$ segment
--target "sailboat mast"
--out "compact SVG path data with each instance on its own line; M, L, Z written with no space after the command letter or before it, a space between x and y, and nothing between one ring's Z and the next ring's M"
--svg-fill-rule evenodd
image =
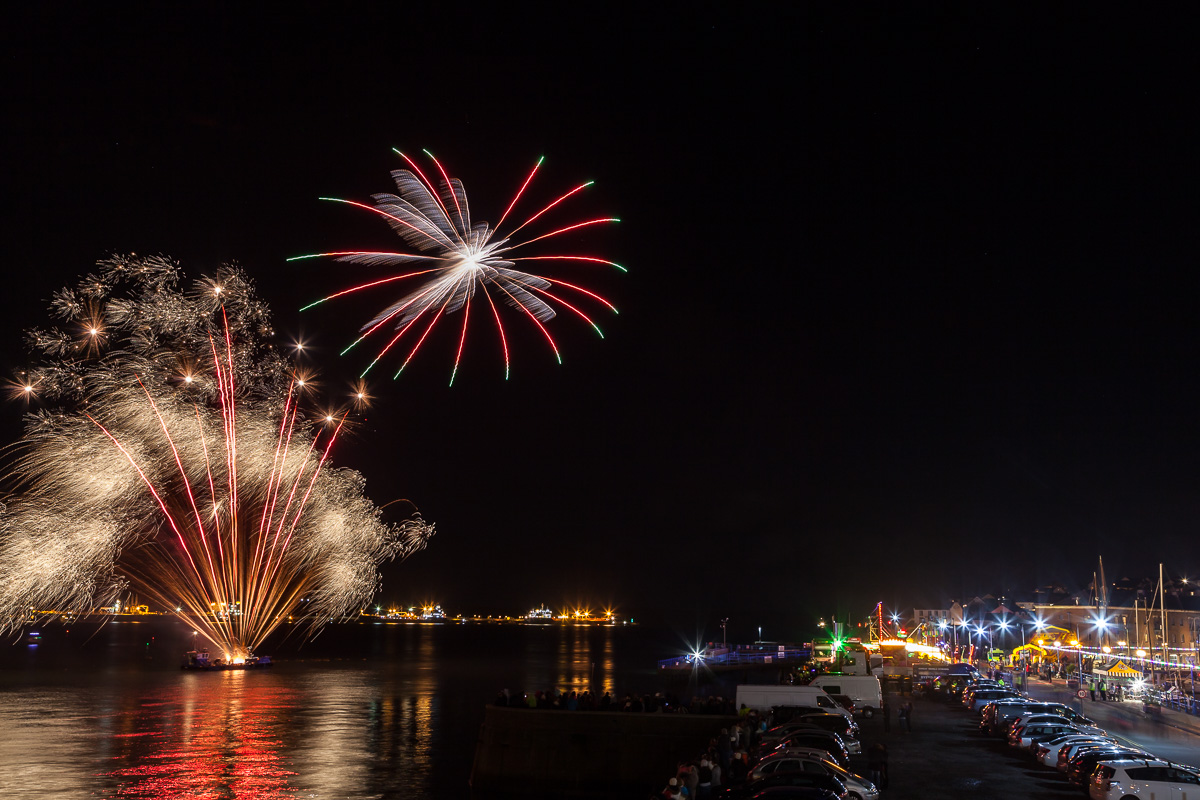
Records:
M1163 580L1163 565L1160 561L1160 575L1159 582L1160 604L1160 613L1162 636L1163 662L1163 667L1165 672L1167 660L1167 643L1168 639L1166 615L1165 612L1165 588Z

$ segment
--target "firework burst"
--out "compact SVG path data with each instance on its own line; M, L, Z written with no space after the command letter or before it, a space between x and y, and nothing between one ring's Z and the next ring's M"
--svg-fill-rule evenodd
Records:
M433 529L417 517L395 526L383 523L379 510L363 495L364 481L358 473L328 465L329 450L345 428L348 410L308 419L295 370L269 341L272 333L266 309L241 271L229 267L181 292L177 267L163 258L112 258L76 287L58 292L51 307L61 326L29 334L42 362L22 380L44 407L28 416L11 475L17 492L0 514L0 629L19 627L32 610L91 609L108 605L130 590L164 607L185 609L198 630L229 658L245 657L305 599L305 615L312 626L359 611L378 587L380 562L420 550Z
M401 375L441 318L462 310L462 321L450 384L457 374L467 336L472 300L486 304L485 314L494 320L505 361L505 378L510 374L509 346L497 304L511 306L540 331L561 364L561 352L545 324L556 316L555 306L571 311L603 336L600 328L589 314L576 305L582 299L601 304L616 313L617 309L600 295L573 283L515 268L517 263L538 261L610 266L625 272L625 268L611 261L587 255L515 255L517 249L585 228L620 221L615 218L595 218L571 224L519 241L513 238L574 195L586 189L592 181L577 186L501 234L503 226L533 180L543 160L537 162L494 227L486 222L472 222L471 210L461 180L449 176L441 163L425 150L436 169L437 180L431 180L411 158L396 150L410 168L391 172L399 194L374 194L374 206L337 198L321 199L348 204L381 216L415 252L343 251L295 257L289 261L320 257L373 266L402 266L406 271L349 288L307 306L312 307L329 300L376 287L419 279L419 284L360 328L361 335L343 354L379 331L389 332L363 377L404 339L407 353L394 377Z

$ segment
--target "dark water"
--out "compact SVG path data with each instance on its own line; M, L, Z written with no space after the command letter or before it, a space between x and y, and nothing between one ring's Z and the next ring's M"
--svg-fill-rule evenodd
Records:
M329 627L317 640L302 646L279 644L272 670L197 673L178 670L179 656L190 644L190 632L171 619L110 624L101 628L46 626L41 645L0 644L0 797L227 798L457 798L469 796L468 780L483 709L501 689L587 688L619 694L665 688L654 663L681 650L682 639L668 631L615 627L363 624Z

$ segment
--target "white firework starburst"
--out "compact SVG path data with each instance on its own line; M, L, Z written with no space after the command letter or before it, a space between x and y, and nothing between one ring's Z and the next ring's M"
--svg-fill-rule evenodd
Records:
M413 278L424 278L422 284L382 310L361 328L362 335L342 353L389 325L394 334L363 373L374 367L421 320L425 325L396 374L398 378L439 320L445 315L463 311L463 323L451 379L457 374L465 341L471 301L480 293L485 297L497 326L505 358L506 378L509 372L508 346L496 301L517 309L541 330L561 364L561 352L545 325L556 316L555 304L573 312L604 336L592 317L562 297L559 288L583 294L617 312L611 303L590 290L568 282L516 268L516 261L567 261L609 265L625 271L618 263L590 256L566 255L512 256L513 250L587 226L620 221L610 217L586 220L519 242L514 236L568 198L593 184L588 182L573 188L501 237L499 231L543 162L539 160L494 228L486 222L472 222L468 198L460 180L449 176L440 163L430 155L441 178L432 182L410 158L397 151L411 167L391 172L398 192L373 195L374 206L338 198L321 198L368 210L383 217L391 228L416 252L343 251L295 257L289 261L324 256L341 261L377 266L422 267L355 286L311 304L308 308L347 294Z

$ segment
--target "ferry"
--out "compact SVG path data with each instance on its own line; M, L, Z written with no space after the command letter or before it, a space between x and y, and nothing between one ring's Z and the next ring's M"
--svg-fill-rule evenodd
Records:
M554 615L552 611L543 605L530 610L525 617L526 624L535 624L548 625L554 623Z
M434 621L438 622L445 621L447 616L440 604L423 607L420 619L424 621Z

